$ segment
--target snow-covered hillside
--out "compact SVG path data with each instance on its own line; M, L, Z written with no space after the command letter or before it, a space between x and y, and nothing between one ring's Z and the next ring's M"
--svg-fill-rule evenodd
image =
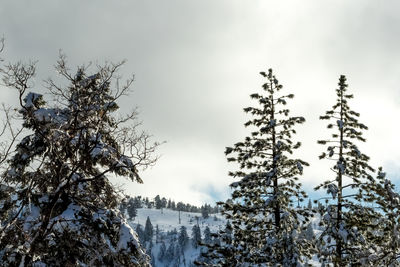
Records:
M209 226L211 231L215 231L222 227L226 224L226 219L219 214L212 214L206 219L202 218L201 213L185 212L180 212L181 221L179 224L179 212L174 210L166 209L154 209L142 208L137 210L138 211L137 216L131 223L136 227L137 224L145 225L147 217L149 217L153 226L156 227L157 224L161 230L165 232L173 230L175 228L178 230L179 227L184 226L188 229L191 229L197 222L198 217L198 223L203 233L206 226Z
M225 227L227 221L219 214L212 214L207 218L202 218L201 213L183 212L176 211L168 209L156 209L142 208L137 210L137 215L134 220L130 220L130 225L136 230L139 223L144 230L147 218L149 218L154 229L154 232L151 246L150 242L146 242L147 253L153 257L153 266L159 267L176 266L193 266L193 262L200 254L201 247L195 248L194 246L192 236L192 230L195 225L199 225L202 239L204 241L206 228L208 227L211 232L215 232ZM185 227L189 238L186 246L182 249L183 253L178 253L180 243L179 238L180 230L183 225ZM166 252L160 252L164 243ZM159 234L156 233L156 229L157 225L159 230ZM179 220L179 215L181 219Z
M130 224L136 231L139 223L143 232L148 217L154 229L151 245L149 241L142 242L146 248L148 254L152 256L152 262L154 267L173 267L194 266L193 261L199 257L201 250L206 248L199 247L195 248L193 243L192 234L192 230L195 225L200 226L201 238L204 243L206 227L212 232L216 232L226 227L227 221L224 217L219 214L212 214L207 218L202 218L201 213L187 212L180 212L175 210L167 209L141 208L137 210L137 215L134 219L129 221ZM184 226L187 232L189 238L187 244L182 249L180 246L179 236L182 225ZM311 224L315 235L320 235L320 230L318 226L319 220L319 215L312 219ZM320 266L316 257L309 263L313 266ZM158 225L159 233L155 233ZM165 247L163 251L163 243ZM214 242L215 240L210 241Z

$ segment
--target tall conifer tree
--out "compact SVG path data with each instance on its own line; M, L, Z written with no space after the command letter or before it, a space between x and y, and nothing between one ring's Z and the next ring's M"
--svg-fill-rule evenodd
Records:
M294 201L298 198L303 199L306 195L298 181L299 177L303 172L303 166L309 166L305 161L292 157L292 153L300 146L300 142L293 142L292 137L296 132L293 127L306 121L303 117L295 117L289 116L289 110L285 107L287 100L293 98L293 94L281 95L282 86L275 77L270 68L267 73L261 72L266 81L262 86L264 94L255 93L250 96L258 102L258 106L245 108L245 112L250 114L254 117L245 123L245 127L252 127L252 133L241 142L236 143L233 147L227 147L225 152L230 162L235 162L239 163L240 171L230 172L230 176L240 180L231 184L233 189L232 198L223 203L223 214L231 221L233 230L229 238L225 238L223 233L221 247L214 248L215 262L224 266L242 266L248 264L265 264L269 266L281 265L286 266L296 266L310 256L312 244L308 240L299 240L300 229L308 219L310 215L308 211L294 208Z
M395 189L395 185L386 177L386 173L380 167L377 176L373 183L368 183L365 187L367 194L363 197L368 201L373 203L373 207L377 211L376 216L372 221L373 224L370 238L371 240L368 245L369 261L373 266L388 266L392 267L400 265L400 195Z
M367 259L369 255L366 244L369 239L373 224L373 219L376 215L373 209L364 203L366 199L366 185L371 184L374 180L370 173L375 170L368 165L369 157L359 150L357 143L366 141L363 135L363 131L369 129L357 120L360 114L349 108L348 99L354 98L352 94L347 93L348 87L345 76L341 74L336 92L336 101L331 110L326 111L325 115L320 117L321 120L330 120L327 128L334 130L330 139L317 141L319 144L326 145L326 151L320 155L320 159L327 158L335 162L331 169L334 173L333 179L328 180L315 188L325 188L330 196L331 201L323 213L321 222L325 229L319 237L319 258L322 263L332 263L336 266L344 266L361 263Z

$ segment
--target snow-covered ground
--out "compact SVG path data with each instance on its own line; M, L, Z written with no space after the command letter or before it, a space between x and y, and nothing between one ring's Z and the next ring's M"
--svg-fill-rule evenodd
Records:
M202 218L201 213L184 212L180 212L180 223L179 222L179 212L168 209L154 209L142 208L137 210L137 217L132 221L130 221L130 224L135 230L138 223L144 228L148 216L155 230L156 226L158 225L160 232L165 235L169 232L175 229L179 232L179 229L182 225L186 227L188 235L191 238L192 229L194 225L198 224L201 230L202 238L204 238L204 231L207 226L210 228L211 232L216 232L220 229L224 229L227 222L226 219L219 214L212 214L206 219ZM181 267L186 266L193 266L192 263L200 254L200 248L195 249L192 245L192 239L189 240L189 244L184 251L184 258L181 259L179 265L175 265L172 263L157 259L160 252L161 242L156 243L155 234L153 240L153 248L150 250L154 258L155 267L162 267L177 266ZM320 231L318 228L319 218L318 216L312 219L312 225L314 230L314 234L318 235ZM321 266L316 257L309 263L313 266ZM165 241L167 248L171 240L167 239Z
M219 214L212 214L206 219L202 218L201 213L184 212L180 212L181 222L179 224L179 212L174 210L166 209L154 209L142 208L137 210L138 211L137 216L134 221L131 221L136 228L136 224L140 224L144 227L147 217L149 217L152 224L155 229L157 224L161 231L165 232L170 231L174 229L178 230L182 226L186 227L189 235L192 228L197 222L198 218L198 224L200 227L202 233L207 225L213 233L221 227L224 227L226 223L226 219Z
M180 227L185 225L189 238L190 238L188 246L184 249L184 256L180 261L179 266L193 266L193 262L200 254L201 248L193 248L191 236L193 226L197 224L199 225L201 232L202 238L204 238L204 231L208 225L211 231L212 232L216 232L220 229L224 228L227 222L226 219L219 214L212 214L206 219L202 218L201 213L183 212L176 211L168 209L154 209L142 208L137 210L137 217L132 221L130 221L130 224L135 230L138 223L144 228L148 216L149 217L155 232L157 224L161 234L165 236L169 232L173 231L175 229L179 232ZM155 262L155 267L177 266L173 263L159 259L160 249L162 242L156 242L156 238L154 233L153 242L153 246L150 253L153 255ZM167 238L164 243L168 247L172 241ZM181 219L179 220L179 215Z

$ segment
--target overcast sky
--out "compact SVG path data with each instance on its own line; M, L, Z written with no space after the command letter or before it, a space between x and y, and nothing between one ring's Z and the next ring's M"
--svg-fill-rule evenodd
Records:
M121 73L125 75L135 74L133 94L122 101L121 108L126 111L138 105L143 126L157 141L167 141L157 152L162 156L156 165L142 173L144 185L124 181L127 193L153 197L158 194L165 197L196 204L226 199L229 195L228 185L234 181L226 173L237 168L235 164L225 162L224 148L242 140L249 131L242 126L247 118L242 109L251 103L249 94L260 91L263 81L258 73L272 67L287 93L294 93L295 97L288 105L292 115L305 116L307 123L298 128L296 139L304 143L298 154L312 165L305 172L302 181L307 191L315 197L312 188L331 175L328 163L319 161L318 156L324 148L315 141L330 135L325 129L326 122L320 122L317 118L334 104L336 87L339 75L346 74L351 91L356 96L349 105L361 113L360 121L368 125L367 142L359 147L372 158L371 164L376 167L383 165L392 179L400 180L400 143L399 139L400 89L400 1L337 0L331 1L312 0L293 1L177 0L85 0L42 0L30 1L0 0L0 32L6 39L6 49L3 55L8 61L38 59L37 91L43 90L42 80L56 75L53 68L60 48L67 54L69 63L72 68L90 61L111 61L128 60ZM1 102L16 103L15 94L2 87Z

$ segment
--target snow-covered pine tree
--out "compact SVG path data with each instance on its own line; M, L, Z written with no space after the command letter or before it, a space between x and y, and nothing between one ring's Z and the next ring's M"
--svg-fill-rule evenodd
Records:
M204 233L204 238L203 240L206 245L211 244L212 240L211 234L211 230L210 230L209 226L205 226L207 227L204 230L203 235Z
M192 229L192 244L194 248L197 248L202 240L201 239L201 231L200 227L196 224L195 224Z
M136 209L142 208L143 206L142 199L141 201L141 196L138 196L134 198L134 204L133 204Z
M167 206L167 200L164 196L161 200L161 205L162 203L161 207L163 208L166 208Z
M179 267L181 262L181 257L185 255L183 253L183 249L181 245L182 244L177 243L175 246L174 259L172 263L172 266L175 267Z
M245 127L252 126L254 130L241 142L236 143L233 147L226 147L226 155L235 154L228 158L229 162L238 162L240 171L230 172L230 176L241 179L231 184L233 189L232 198L224 203L222 213L232 222L232 243L223 245L225 240L221 240L221 247L214 248L214 257L219 260L218 264L226 266L243 266L247 264L264 264L268 266L296 266L302 263L306 258L311 256L312 241L300 239L298 234L311 215L309 210L294 208L294 202L299 198L303 199L307 195L301 189L301 185L298 180L303 171L303 166L309 166L305 161L290 157L294 150L300 147L300 142L292 142L292 135L296 133L294 126L305 121L303 117L289 117L289 109L285 108L288 99L293 98L293 94L281 95L282 86L275 77L271 68L267 73L263 72L259 73L267 80L262 87L265 94L253 93L250 98L257 100L259 106L245 108L244 111L251 114L254 118L245 123Z
M132 220L137 216L137 210L134 199L132 198L130 198L127 204L127 208L126 208L128 215L129 219Z
M128 201L129 197L125 196L127 197L123 197L123 198L120 202L119 209L122 214L125 215L125 214L127 210Z
M376 214L370 205L366 205L364 197L366 185L373 182L373 177L369 174L375 170L368 165L369 157L361 152L357 146L356 142L365 142L362 131L369 128L358 121L359 114L351 109L348 104L348 100L354 96L347 93L346 77L341 74L336 92L337 99L331 110L326 111L325 115L319 119L332 121L326 126L334 131L330 139L317 141L318 143L327 146L327 152L323 152L319 159L327 158L336 162L333 167L334 177L318 186L314 189L325 188L331 200L321 216L324 229L317 242L319 251L319 261L325 264L332 263L336 266L349 266L355 264L365 263L369 255L368 248L368 237L372 230Z
M175 242L171 242L168 247L167 249L164 257L165 261L169 263L169 262L173 261L174 257L176 256L175 253L175 249L176 245Z
M143 228L140 224L137 224L135 231L136 231L139 241L143 244L145 241L145 236Z
M187 233L187 230L185 226L181 226L179 232L178 241L183 253L183 251L187 246L189 242L189 237Z
M160 261L164 261L164 257L165 257L167 249L166 248L165 242L162 242L159 250L158 259Z
M152 253L151 255L151 266L156 266L156 262L155 257Z
M203 217L205 219L209 217L208 211L207 210L204 206L203 204L201 207L202 218Z
M145 242L148 241L152 241L152 240L154 233L154 229L150 219L148 215L147 217L144 230L144 238Z
M370 193L363 198L374 203L374 209L378 211L377 216L374 221L375 226L371 234L369 248L370 255L369 255L368 259L372 266L390 266L388 267L400 266L400 198L400 194L395 191L395 186L386 176L381 167L378 170L377 178L373 182L366 185L366 191Z
M232 241L232 231L233 229L231 224L228 219L224 230L225 234L225 238L228 240L226 241L229 245Z
M199 244L201 245L200 250L200 254L197 259L194 260L193 264L196 265L206 266L210 266L212 260L208 252L212 250L213 249L212 240L212 234L210 229L209 226L206 226L203 232L204 238L203 236L203 241Z
M155 204L155 208L158 209L162 209L162 204L161 199L159 195L157 195L154 199Z
M64 56L61 56L56 67L59 74L70 84L66 86L57 85L52 79L47 81L48 93L56 100L47 104L41 94L28 92L36 66L19 63L6 65L2 74L4 84L18 90L21 115L26 136L17 144L15 153L9 161L7 169L1 176L1 183L13 189L10 194L3 194L3 185L1 188L0 201L2 205L0 237L0 262L6 266L149 266L149 260L138 241L137 236L118 211L119 199L117 191L109 179L110 175L124 176L133 181L142 182L137 170L155 162L152 155L156 145L150 144L148 134L138 132L135 112L125 117L115 115L118 109L117 100L127 94L133 79L128 80L126 84L122 84L117 73L121 64L107 64L97 69L95 75L87 75L87 68L80 67L75 75L69 73Z
M169 238L174 241L175 241L177 240L178 232L176 228L175 228L172 230L167 232L167 235L171 237Z
M155 239L157 245L158 242L159 244L160 238L160 230L158 225L157 223L155 233L156 241Z
M202 205L201 208L202 217L205 219L206 219L210 216L209 215L211 209L210 205L206 204L204 205Z

